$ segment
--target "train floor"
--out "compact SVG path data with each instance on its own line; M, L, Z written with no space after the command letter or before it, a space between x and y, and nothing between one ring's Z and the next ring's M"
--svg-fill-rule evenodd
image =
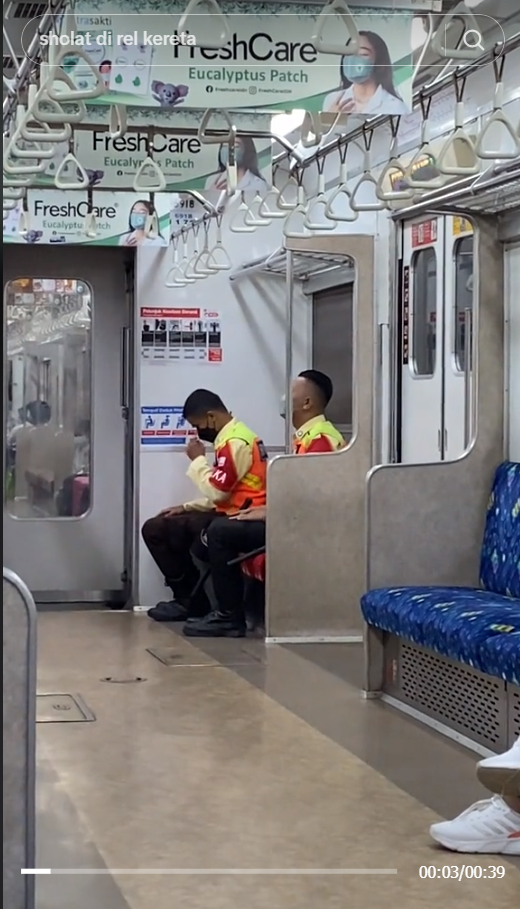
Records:
M259 640L188 641L171 629L155 624L142 614L86 612L43 612L39 618L39 694L52 694L59 708L66 693L75 697L88 721L70 722L74 712L38 724L37 865L45 869L88 869L97 873L37 876L37 909L208 909L379 909L382 905L407 909L455 906L459 909L513 909L519 905L520 862L495 856L469 856L444 852L430 842L427 828L437 819L454 815L484 794L474 776L475 755L380 703L361 699L362 653L359 645L266 646ZM506 866L504 878L442 878L442 868ZM374 874L326 874L326 869L372 869ZM421 877L422 866L435 866L440 875L434 879ZM131 870L170 870L166 873L124 873Z

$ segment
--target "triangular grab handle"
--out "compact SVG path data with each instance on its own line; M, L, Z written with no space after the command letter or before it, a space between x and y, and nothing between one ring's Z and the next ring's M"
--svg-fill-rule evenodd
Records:
M153 239L159 236L159 223L157 214L155 210L146 216L144 231L145 236Z
M350 205L353 211L357 212L368 211L382 211L386 206L382 200L370 203L357 203L356 198L362 186L369 184L373 186L377 191L377 181L373 175L368 171L365 171L357 182L351 194L350 201Z
M249 208L249 212L245 215L244 220L245 225L257 227L267 227L272 221L266 217L261 217L259 213L260 211L260 207L263 201L262 197L258 191L257 192ZM254 210L256 207L256 213Z
M86 115L86 109L83 101L75 101L76 108L76 112L65 111L60 103L55 100L50 98L45 90L41 90L35 96L34 103L30 106L28 116L40 123L54 125L73 124L80 123ZM46 104L51 110L41 110L41 103Z
M443 187L446 182L445 176L441 174L429 180L421 180L420 176L416 179L414 174L421 169L420 165L428 159L434 162L436 161L436 155L429 142L429 127L428 120L424 120L421 129L421 145L405 169L405 178L411 189L416 190L431 190ZM435 166L438 170L436 163Z
M43 173L47 167L47 160L37 160L38 156L36 152L33 154L32 163L21 164L23 163L10 162L9 158L9 149L8 146L4 153L3 166L3 171L8 175L19 176L37 174Z
M228 141L234 136L234 126L228 113L224 110L219 112L224 118L229 128L227 135L213 136L208 136L206 132L215 113L218 113L213 109L207 109L204 113L197 132L197 138L202 145L219 145L224 144L226 140Z
M503 82L498 82L495 89L494 105L492 114L484 124L476 140L475 147L475 153L481 159L486 160L490 159L497 160L503 160L514 159L520 156L520 141L513 125L503 111ZM509 151L501 149L487 149L484 147L486 138L489 131L492 127L499 125L513 143Z
M65 190L84 189L88 188L89 184L89 177L84 168L72 152L69 152L61 162L56 173L54 181L56 188ZM69 168L73 168L73 179L70 181L64 178L64 174ZM76 177L79 172L79 179Z
M245 200L243 192L241 195L241 201L234 215L233 216L229 225L229 230L234 233L251 233L256 230L256 226L248 226L246 222L246 217L251 214L249 207Z
M463 125L464 121L464 107L463 102L456 103L455 118L455 130L446 140L439 153L436 164L440 173L450 176L466 176L475 175L480 172L481 166L475 151L475 147L472 140L465 130ZM450 151L456 152L457 149L464 149L469 163L449 165L444 162Z
M296 208L290 212L283 226L283 233L286 238L300 238L308 236L308 231L305 223L307 215L307 201L306 203L303 187L299 185L298 190L298 202ZM301 230L295 229L301 224Z
M283 211L269 209L269 201L274 198L275 204L281 192L274 186L268 190L266 195L259 205L258 212L259 218L263 218L267 223L274 219L286 218L286 213Z
M347 181L347 165L345 160L340 165L339 181L338 185L329 198L324 211L325 217L335 222L342 222L349 223L355 221L359 216L358 212L351 209L350 205L351 193L348 188ZM348 204L347 214L339 214L334 211L334 203L342 194L346 197Z
M60 102L77 101L97 98L106 93L106 88L101 72L97 69L84 51L79 47L73 46L73 48L64 46L59 48L57 53L52 62L52 67L44 88L51 99ZM68 77L64 80L63 77L67 75L61 67L61 63L66 56L77 58L84 63L94 78L94 83L91 88L79 88L75 86L73 80ZM67 87L64 91L57 91L55 87L56 82L66 83Z
M438 26L431 40L431 48L437 55L454 61L459 60L477 60L481 55L481 28L468 7L464 4L458 5L451 12L447 13ZM450 23L462 19L464 24L464 37L476 32L477 43L473 45L466 45L462 47L447 47L447 36Z
M15 188L4 184L3 187L3 195L4 199L19 200L25 197L26 193L26 188L24 187Z
M397 141L394 141L390 150L389 160L382 170L378 177L375 191L376 197L382 201L387 202L410 199L416 194L409 186L401 190L393 189L392 184L392 175L400 175L402 180L406 180L405 173L405 169L401 164L398 158L397 149ZM384 189L387 183L391 184L389 189Z
M210 49L222 49L231 38L231 32L227 16L225 16L216 0L190 0L187 7L180 20L177 29L178 32L189 31L188 23L189 17L195 13L200 7L204 8L199 15L203 12L207 16L211 16L212 23L215 27L215 37L208 39L204 38L196 41L200 46ZM194 33L197 34L197 26L195 26Z
M115 104L110 107L109 134L111 139L121 138L125 135L127 127L127 113L126 106L119 104Z
M283 188L279 192L275 200L276 207L283 212L294 211L299 203L296 198L294 202L286 202L284 199L284 192L291 187L297 188L297 182L292 174L290 174Z
M220 216L217 219L217 225L216 240L215 244L209 253L212 260L212 266L215 271L222 271L229 270L233 267L229 256L223 244L222 237L222 232Z
M359 33L354 18L345 0L331 0L323 9L317 18L316 30L311 38L311 42L317 51L326 54L341 56L352 55L358 53ZM339 44L328 43L323 34L329 21L333 16L341 20L346 28L349 37L346 41L344 37Z
M18 129L12 139L8 148L8 153L12 158L19 159L26 159L33 160L38 159L45 160L49 160L53 158L55 154L55 147L42 148L36 141L30 140L26 140ZM17 144L20 140L23 142L29 142L35 147L31 148L22 148Z
M85 218L84 229L84 234L90 239L95 239L98 235L96 213L92 210L93 211L88 212Z
M138 169L134 178L133 185L134 192L139 193L162 192L166 187L166 180L161 169L150 155L147 156ZM140 182L147 173L151 179L150 183Z
M311 231L334 231L337 227L338 222L329 216L328 220L332 223L328 223L321 221L313 222L311 218L318 209L323 209L326 218L326 213L328 202L326 198L323 196L315 199L309 206L304 221L304 226Z
M322 140L323 136L320 114L316 112L306 112L304 118L301 128L300 135L300 143L305 148L309 148L319 146Z

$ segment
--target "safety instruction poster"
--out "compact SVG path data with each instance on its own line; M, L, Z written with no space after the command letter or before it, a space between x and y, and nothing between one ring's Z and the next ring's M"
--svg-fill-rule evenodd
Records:
M168 406L141 406L141 446L146 447L150 446L161 447L184 446L189 438L196 436L196 430L192 429L183 416L183 406Z
M143 362L155 365L167 364L176 362L189 363L222 363L222 346L221 317L217 311L198 308L176 308L140 307L141 331L141 357Z

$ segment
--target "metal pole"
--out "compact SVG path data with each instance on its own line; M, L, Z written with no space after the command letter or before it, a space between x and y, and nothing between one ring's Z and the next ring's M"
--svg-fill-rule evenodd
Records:
M471 441L472 425L472 391L471 387L472 369L472 309L469 307L464 310L464 350L465 414L464 426L465 444L465 449L467 449Z
M286 358L285 362L286 368L285 395L285 441L286 453L290 453L292 449L292 436L293 438L291 395L293 360L293 333L294 299L293 258L293 252L287 249L286 254Z

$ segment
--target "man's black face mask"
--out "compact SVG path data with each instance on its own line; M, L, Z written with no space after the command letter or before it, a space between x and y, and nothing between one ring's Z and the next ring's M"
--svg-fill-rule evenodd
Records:
M210 444L214 443L218 433L216 429L207 427L197 429L198 436L201 440Z

